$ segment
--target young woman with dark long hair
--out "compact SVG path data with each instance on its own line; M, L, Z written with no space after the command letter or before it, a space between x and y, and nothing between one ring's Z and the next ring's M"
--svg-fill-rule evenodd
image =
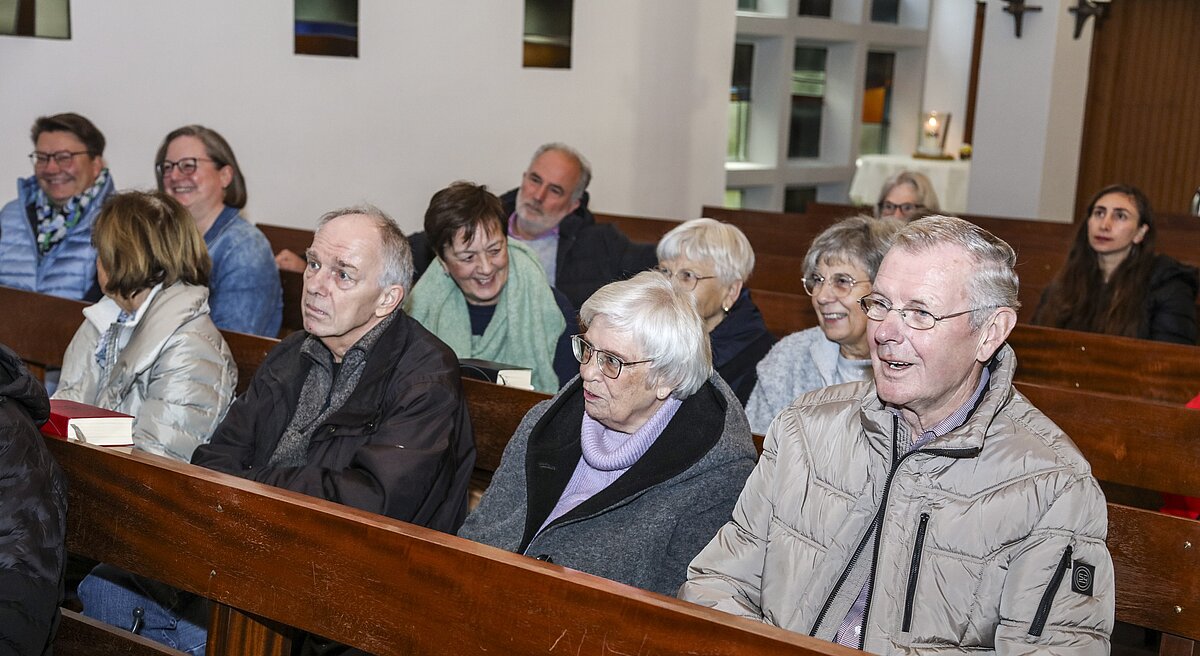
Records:
M1197 330L1195 298L1200 281L1197 269L1155 252L1156 227L1150 202L1141 190L1129 185L1112 185L1099 191L1089 203L1085 221L1081 222L1066 263L1043 293L1032 322L1038 325L1180 343L1196 344Z

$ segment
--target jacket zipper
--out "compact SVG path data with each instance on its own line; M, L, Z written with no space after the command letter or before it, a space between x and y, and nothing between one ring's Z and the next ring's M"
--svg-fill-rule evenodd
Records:
M1069 544L1065 550L1045 592L1039 604L1028 633L1036 638L1041 636L1056 594L1072 558L1073 549Z
M912 450L898 456L899 417L893 414L892 449L892 465L887 476L880 506L870 528L824 604L809 635L815 637L837 593L844 583L869 538L874 530L878 530L884 515L892 481L902 462L909 456L919 452L948 457L972 457L980 452L978 448ZM863 629L860 634L858 648L861 650L865 644L866 629L871 603L871 594L869 590L863 613L862 622ZM880 542L877 535L871 565L866 585L873 587Z
M849 562L831 592L821 610L810 632L810 636L815 637L828 612L831 605L838 592L845 582L870 538L876 529L882 515L882 510L886 503L887 495L892 477L899 464L897 460L897 445L898 417L893 416L892 465L885 483L885 488L880 508ZM874 575L874 563L873 561L868 579L868 586ZM866 612L864 608L864 630ZM878 541L876 541L876 553L878 546ZM868 608L869 606L869 593L868 595ZM860 633L860 644L862 638Z
M902 626L902 632L910 632L918 576L920 567L920 559L930 514L926 512L920 515L920 521L917 531L910 569Z

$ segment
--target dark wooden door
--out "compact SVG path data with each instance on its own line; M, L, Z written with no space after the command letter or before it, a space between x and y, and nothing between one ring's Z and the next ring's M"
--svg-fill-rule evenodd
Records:
M1091 70L1077 193L1077 222L1092 194L1109 183L1124 182L1138 186L1148 194L1157 212L1186 214L1192 197L1200 183L1200 0L1115 0L1109 4L1109 14L1096 29L1091 59Z

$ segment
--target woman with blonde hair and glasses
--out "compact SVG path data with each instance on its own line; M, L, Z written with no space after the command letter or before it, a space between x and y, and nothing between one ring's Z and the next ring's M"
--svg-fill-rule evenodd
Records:
M658 265L655 270L672 280L678 289L689 292L693 297L711 343L713 365L743 405L748 401L756 380L755 367L777 340L767 329L760 312L744 286L754 268L755 256L749 240L737 227L707 217L684 222L663 236L657 246Z
M687 565L726 520L754 464L755 450L741 405L721 378L713 373L706 332L690 298L656 273L646 272L601 288L584 303L579 316L584 332L572 339L580 374L552 399L538 404L522 419L480 504L459 531L459 536L671 596L685 580Z
M871 378L871 363L866 333L867 318L858 305L858 299L870 292L875 275L893 236L903 225L900 221L858 216L841 220L815 237L804 261L804 285L817 316L818 326L789 335L778 342L757 366L757 382L746 409L754 433L764 434L777 414L803 393L826 386Z

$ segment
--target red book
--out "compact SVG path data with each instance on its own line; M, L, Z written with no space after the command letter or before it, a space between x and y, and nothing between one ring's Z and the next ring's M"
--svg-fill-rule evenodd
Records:
M132 433L133 416L86 404L67 400L51 399L51 414L47 421L41 428L42 433L49 436L103 446L133 446Z

